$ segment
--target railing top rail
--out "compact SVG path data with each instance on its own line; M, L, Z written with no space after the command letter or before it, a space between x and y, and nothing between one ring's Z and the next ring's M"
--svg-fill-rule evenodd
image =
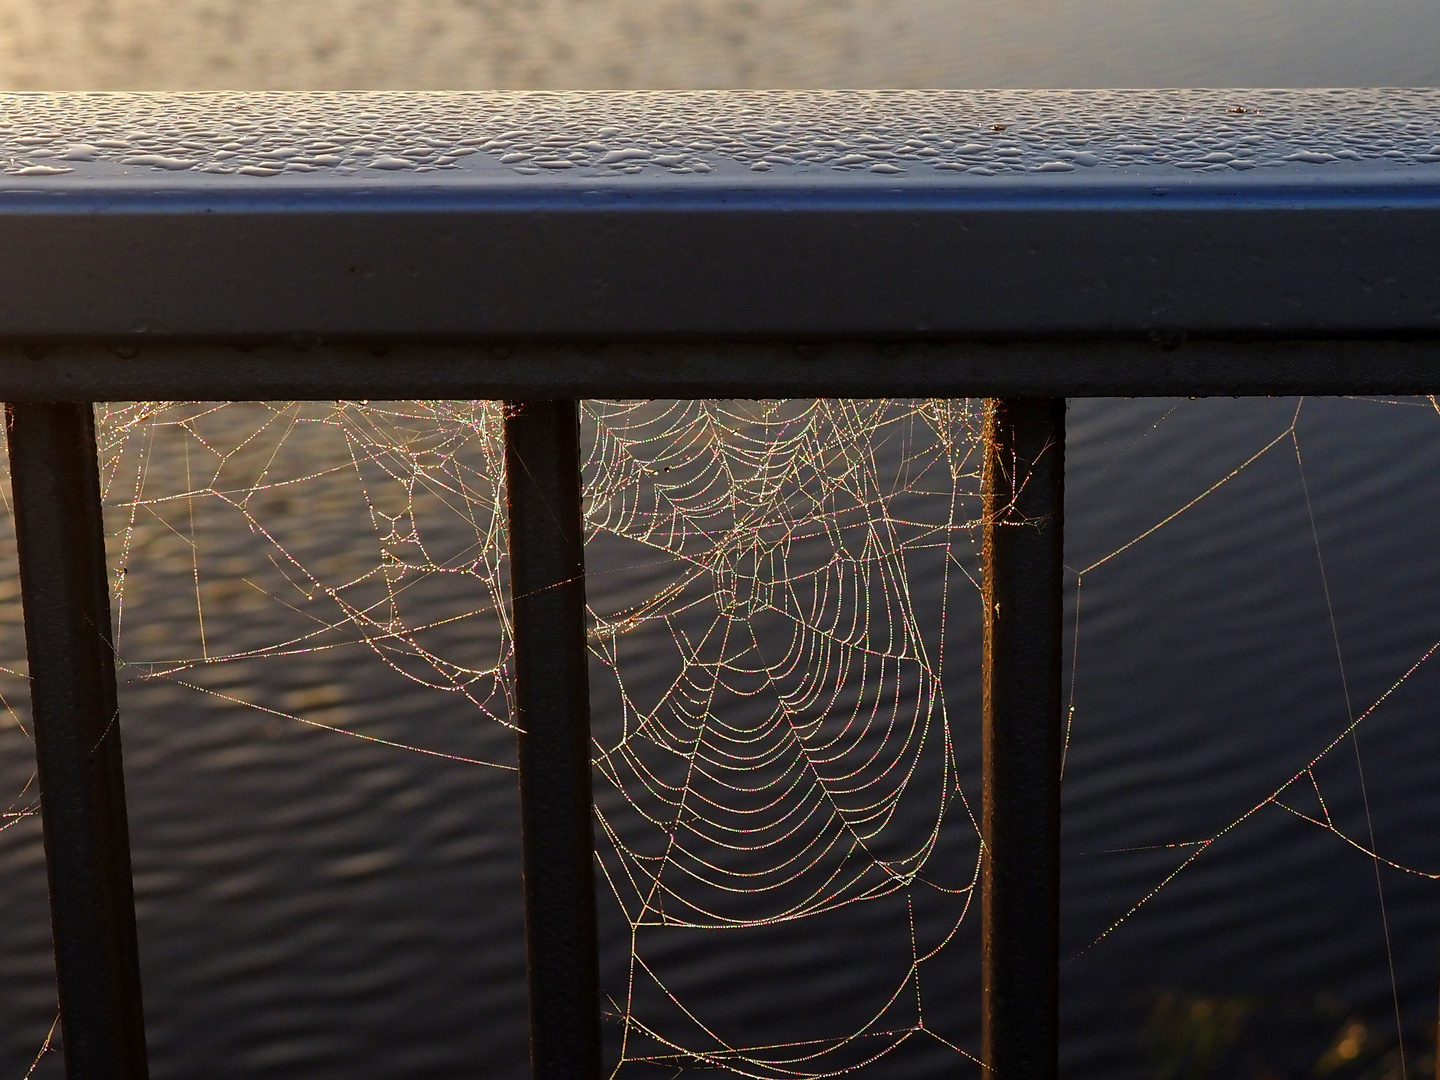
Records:
M885 185L929 181L994 188L1026 176L1078 175L1107 185L1124 176L1147 184L1184 182L1262 169L1267 180L1291 183L1360 175L1440 183L1440 156L1440 90L1412 89L1337 90L827 91L590 92L62 93L0 95L0 173L38 191L117 180L123 187L206 190L231 178L252 191L327 183L382 185L390 177L407 186L496 182L547 189L659 180L674 190L736 181L819 183L829 179Z
M135 339L376 340L999 338L1269 335L1440 335L1440 90L902 91L555 93L0 94L0 341Z

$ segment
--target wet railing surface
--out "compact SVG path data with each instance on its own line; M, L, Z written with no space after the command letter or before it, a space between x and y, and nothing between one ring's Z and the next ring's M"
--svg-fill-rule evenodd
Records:
M96 400L421 397L506 399L506 431L534 1075L547 1079L599 1075L600 1059L576 399L583 397L986 396L984 529L983 1062L1007 1079L1056 1075L1061 585L1064 397L1084 395L1433 393L1440 389L1440 91L11 95L0 99L0 390L7 416L67 1073L73 1078L138 1078L147 1073L91 403Z

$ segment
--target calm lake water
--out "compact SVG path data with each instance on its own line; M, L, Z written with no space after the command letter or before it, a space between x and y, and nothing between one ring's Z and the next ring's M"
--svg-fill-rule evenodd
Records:
M1440 656L1407 673L1440 638L1439 414L1429 401L1073 401L1070 412L1067 553L1071 582L1074 707L1065 781L1063 1060L1067 1078L1398 1076L1397 1000L1409 1077L1433 1074L1440 938L1440 812L1436 791ZM487 674L500 649L488 594L440 578L406 593L406 613L433 652L469 664L471 696L425 688L399 658L315 634L315 592L238 513L208 499L194 521L165 509L136 520L121 653L131 660L216 655L295 638L296 650L183 673L205 692L127 672L122 706L153 1075L167 1077L523 1077L526 1072L515 787L511 733L483 713L505 711ZM1426 0L978 1L452 0L289 4L273 0L0 0L0 85L11 88L1379 85L1440 83L1440 6ZM766 930L676 932L648 954L713 1029L750 1042L820 1037L863 1027L909 967L908 914L895 895ZM7 816L0 834L0 1077L24 1076L55 1015L38 820ZM250 514L331 581L374 558L380 505L356 498L351 451L329 430L285 439L325 475L257 495ZM0 687L15 716L0 725L0 795L8 812L32 803L18 598L11 555L0 573ZM943 682L955 770L965 791L976 792L978 627L972 593L955 578ZM978 959L973 910L922 973L926 1027L974 1050ZM603 542L592 551L591 602L612 614L653 593L669 567ZM980 1075L953 1052L916 1038L861 1072L872 1077ZM631 933L612 902L604 911L606 992L624 997ZM622 657L628 690L650 701L663 695L675 668L644 650ZM947 834L927 866L947 888L963 888L974 861L963 828ZM433 557L459 558L486 524L472 513L435 533ZM174 448L153 458L154 483L184 491L187 459ZM623 710L597 663L597 725L611 736ZM950 900L916 908L917 935L940 934L958 908ZM934 808L901 803L894 834L930 829ZM322 731L287 716L438 752L439 757ZM923 605L948 595L922 561L912 568ZM1302 770L1400 679L1399 687L1306 775ZM684 1026L654 993L643 1008L677 1032ZM973 570L973 549L957 538L954 567ZM623 1076L669 1076L672 1070L635 1064ZM198 604L192 549L207 560ZM221 420L237 445L245 416ZM53 1054L34 1075L60 1076Z
M936 0L306 0L0 0L0 88L180 89L185 88L449 88L1006 87L1435 85L1440 79L1440 7L1431 0Z

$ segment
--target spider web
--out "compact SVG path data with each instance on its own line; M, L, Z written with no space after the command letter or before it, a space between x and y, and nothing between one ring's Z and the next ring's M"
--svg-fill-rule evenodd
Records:
M959 781L944 677L951 606L973 592L973 536L978 514L978 416L966 401L629 402L586 402L586 525L592 601L599 868L614 902L607 914L607 952L626 959L606 989L617 1070L703 1065L760 1077L830 1076L877 1060L916 1037L951 1055L960 1036L924 1019L920 970L945 947L968 912L980 854L975 825ZM468 756L412 730L382 734L335 722L305 701L303 669L337 653L385 669L427 691L461 697L479 724L512 724L500 409L490 402L145 403L101 407L98 422L104 498L121 524L111 542L120 679L169 685L390 748L509 770L510 758ZM681 962L734 939L700 944L695 936L813 922L860 904L875 909L874 921L907 942L905 963L879 980L857 976L864 997L839 1020L822 1014L771 1026L708 1016L706 991L678 993L670 938L687 936ZM937 870L931 857L943 846L964 856ZM263 691L266 679L293 686L278 698Z
M115 548L116 649L126 678L165 680L202 690L186 677L207 667L257 659L302 658L337 650L367 654L404 679L425 689L463 696L481 718L509 724L508 641L503 622L503 456L496 405L487 402L170 404L145 402L101 409L98 430L104 499L127 514ZM172 572L161 579L172 591L189 595L189 640L167 640L160 656L148 640L137 650L129 642L146 630L125 617L138 602L128 569L137 550ZM206 619L257 606L266 609L243 648L214 654L208 644ZM237 580L224 567L239 547L261 550L264 565ZM451 757L459 756L406 740L405 749ZM457 651L451 629L466 625L466 648ZM313 723L299 712L274 711L284 719ZM176 570L191 579L189 590L178 585ZM338 728L351 737L393 742Z
M1440 873L1389 859L1376 850L1373 826L1369 821L1368 795L1364 795L1367 836L1357 837L1340 825L1330 811L1316 770L1329 755L1346 746L1353 746L1363 794L1363 762L1353 737L1360 726L1385 706L1386 702L1440 650L1440 639L1430 644L1371 701L1358 711L1352 696L1320 537L1316 523L1298 427L1305 401L1298 401L1287 425L1242 462L1172 512L1120 546L1072 572L1075 579L1075 623L1066 738L1067 749L1076 711L1074 689L1081 644L1079 601L1085 578L1196 508L1262 460L1276 453L1292 457L1296 468L1295 477L1301 491L1320 581L1344 707L1345 723L1277 787L1229 821L1219 831L1200 839L1155 846L1166 849L1191 849L1182 862L1130 906L1095 938L1094 944L1109 936L1205 854L1207 849L1262 810L1275 807L1325 831L1376 862L1403 873L1431 880L1440 880ZM1440 414L1440 401L1431 396L1430 406ZM1155 426L1171 415L1173 408Z
M1426 816L1421 801L1388 799L1390 846L1406 848L1410 858L1386 853L1377 842L1375 764L1376 742L1391 776L1380 775L1387 789L1411 771L1395 756L1407 745L1418 751L1424 740L1416 731L1403 735L1397 725L1416 722L1428 709L1420 695L1434 686L1410 690L1440 651L1440 639L1420 638L1436 629L1420 612L1395 613L1400 633L1381 646L1352 632L1356 627L1375 632L1356 605L1356 588L1363 590L1371 608L1381 603L1388 576L1370 571L1370 582L1357 572L1357 559L1387 551L1385 541L1356 540L1355 523L1387 518L1391 510L1377 493L1367 515L1346 515L1336 507L1353 508L1354 492L1374 487L1377 476L1389 476L1381 485L1398 505L1419 509L1423 501L1397 484L1398 476L1418 466L1390 464L1386 472L1338 477L1329 474L1342 460L1333 444L1319 453L1325 472L1306 467L1314 445L1329 441L1345 406L1352 421L1360 410L1378 405L1410 413L1389 426L1410 435L1405 445L1416 463L1428 460L1433 436L1425 432L1424 416L1440 412L1440 403L1432 398L1416 400L1291 401L1284 421L1239 454L1229 445L1220 454L1236 462L1188 493L1117 546L1097 549L1070 569L1073 612L1070 696L1065 735L1066 753L1099 717L1087 711L1083 657L1092 636L1104 640L1113 626L1114 612L1102 613L1094 630L1087 603L1087 583L1107 576L1176 528L1192 530L1191 540L1181 540L1169 556L1192 550L1204 527L1186 522L1218 521L1233 529L1244 528L1231 511L1206 518L1207 509L1241 485L1252 484L1251 494L1231 497L1256 504L1254 484L1264 484L1266 511L1287 530L1285 548L1296 562L1286 572L1290 581L1313 590L1311 625L1289 631L1296 644L1273 636L1269 648L1288 652L1286 677L1294 681L1293 714L1284 717L1284 739L1270 741L1266 770L1277 777L1272 786L1240 794L1222 778L1219 755L1211 759L1207 775L1213 790L1223 789L1204 813L1188 816L1209 820L1209 827L1180 838L1156 837L1154 842L1085 853L1127 859L1146 855L1159 872L1128 896L1070 950L1067 965L1087 960L1137 920L1137 916L1194 879L1210 863L1221 860L1210 872L1231 881L1238 865L1254 876L1274 857L1239 853L1232 842L1242 829L1272 845L1280 835L1292 846L1305 839L1284 830L1284 818L1312 827L1370 864L1372 910L1382 950L1365 958L1371 969L1384 971L1389 1023L1349 1017L1348 1038L1342 1033L1314 1066L1318 1073L1396 1080L1433 1069L1433 1015L1417 1014L1416 999L1429 1013L1433 1008L1432 965L1422 963L1417 981L1414 949L1414 908L1425 899L1410 886L1402 896L1403 932L1391 908L1398 884L1440 881L1433 850L1394 828L1401 821L1412 827ZM1101 473L1134 451L1138 457L1159 451L1151 437L1196 405L1176 402L1107 462ZM1225 732L1254 722L1256 705L1232 694L1213 747L1223 747ZM1349 593L1343 614L1330 549L1338 531ZM1293 617L1298 599L1272 592L1270 621ZM1246 550L1246 558L1259 567L1274 556L1277 530L1259 547ZM1365 725L1384 724L1369 752L1363 753L1359 733ZM1426 534L1429 522L1412 516L1391 526ZM1327 521L1322 521L1315 493L1317 474L1325 491ZM1136 818L1125 827L1130 836L1158 831ZM1348 457L1360 458L1375 449L1347 440ZM1352 441L1366 429L1357 424L1343 434ZM1294 670L1305 648L1310 671ZM1154 642L1149 648L1162 658L1166 644ZM1206 753L1199 744L1183 748L1189 754ZM1233 998L1243 1013L1254 1005ZM1404 435L1389 434L1388 441L1400 445ZM1316 894L1313 902L1322 909L1327 898ZM1214 1008L1214 999L1199 1001L1200 1008ZM1320 940L1314 946L1323 954L1330 945ZM1154 785L1164 790L1163 767ZM1342 857L1329 860L1337 869L1345 863ZM1310 913L1291 910L1298 922ZM1151 796L1148 806L1157 808L1163 802ZM1249 769L1252 784L1261 771ZM1352 633L1341 632L1347 617ZM1194 889L1181 904L1194 902ZM1303 872L1315 883L1315 869ZM1309 645L1297 644L1302 632ZM1156 596L1145 603L1166 603ZM1116 802L1129 801L1117 791ZM1185 731L1182 721L1171 730ZM1171 800L1184 800L1179 790Z
M862 1066L917 1035L953 1045L925 1024L920 969L947 945L969 908L978 862L976 827L959 781L944 682L949 605L972 590L964 566L978 516L978 417L965 402L808 401L750 404L699 401L670 404L588 403L594 435L586 467L594 651L604 668L596 691L600 865L629 933L624 985L607 988L620 1037L620 1063L702 1064L756 1077L818 1077ZM763 1046L751 1045L757 1025L733 1032L691 1008L670 978L677 963L665 939L680 935L724 951L738 947L726 934L810 920L859 904L883 905L912 948L890 984L872 988L864 1023L836 1033L823 1016L794 1024ZM968 862L936 871L931 857L953 831L970 842ZM609 568L618 567L627 587L613 588ZM916 926L917 901L929 917Z
M585 402L583 412L595 781L609 1059L619 1076L667 1076L698 1069L777 1080L973 1063L973 988L953 970L973 966L974 894L980 859L974 790L980 420L976 401ZM506 785L514 759L492 739L468 741L442 726L353 724L306 672L321 658L379 670L419 692L447 695L482 729L512 726L500 404L490 402L148 403L97 406L121 681L159 684L377 747L490 770ZM1085 737L1087 713L1075 679L1090 636L1085 587L1255 468L1284 454L1293 461L1345 696L1344 720L1297 757L1291 773L1199 839L1161 837L1145 851L1176 851L1178 860L1127 901L1080 952L1087 955L1198 866L1220 841L1267 813L1284 812L1373 861L1382 906L1381 867L1432 880L1440 874L1379 850L1368 810L1360 831L1331 813L1323 767L1345 751L1364 772L1356 734L1440 649L1440 641L1418 651L1369 700L1354 700L1302 454L1301 406L1274 435L1203 489L1077 569L1068 748ZM27 736L22 660L7 657L0 674L8 730ZM34 777L15 788L0 829L34 820Z

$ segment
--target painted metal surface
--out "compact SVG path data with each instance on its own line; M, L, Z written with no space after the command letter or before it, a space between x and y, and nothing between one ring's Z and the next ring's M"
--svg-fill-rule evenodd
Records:
M577 401L507 402L505 422L506 465L514 650L514 720L519 730L519 761L533 1080L598 1080L601 1073L598 964L584 569Z
M68 1080L143 1080L148 1075L99 482L92 411L89 402L8 405L6 415L40 793L66 1070Z
M1440 163L1440 92L1423 89L1141 89L1133 90L906 90L499 92L345 92L33 93L0 95L0 174L35 181L121 179L132 185L187 174L304 186L336 180L424 175L445 183L535 175L543 186L579 179L669 176L699 181L714 174L772 172L782 175L871 174L870 184L947 172L981 178L1018 173L1119 172L1157 177L1267 169L1364 163L1398 167Z
M1018 1080L1055 1080L1058 1070L1060 784L1063 740L1061 689L1065 401L1061 398L1007 398L987 400L983 484L982 836L981 913L981 1060L993 1075Z
M670 344L626 342L603 345L399 345L378 349L356 344L238 348L234 346L151 343L139 348L86 345L0 348L0 401L50 400L479 399L614 397L724 398L841 397L1126 396L1425 394L1440 386L1440 339L1195 340L1160 337L1151 341L749 343Z
M1377 91L1222 91L28 95L0 97L0 240L9 256L0 271L0 340L441 340L1001 338L1440 333L1440 91Z

